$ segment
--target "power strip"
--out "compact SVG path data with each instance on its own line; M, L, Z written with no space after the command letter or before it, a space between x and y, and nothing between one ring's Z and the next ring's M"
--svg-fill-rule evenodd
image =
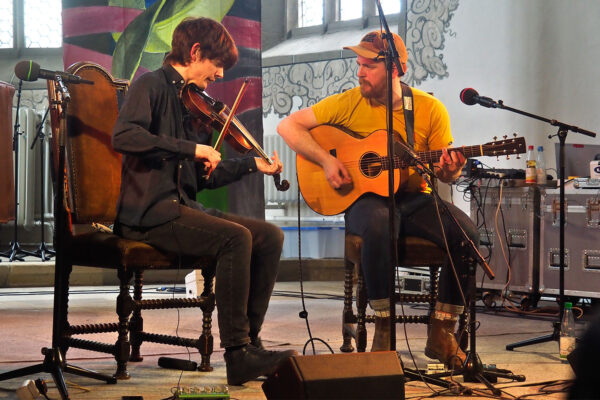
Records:
M227 386L220 386L218 385L216 386L183 387L178 388L174 396L175 399L202 399L225 400L230 400L229 390Z

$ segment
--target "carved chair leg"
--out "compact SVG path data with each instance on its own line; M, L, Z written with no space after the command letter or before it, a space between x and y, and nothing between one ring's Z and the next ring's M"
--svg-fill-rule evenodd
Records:
M354 318L352 305L353 285L353 278L354 264L347 259L345 261L344 297L344 305L342 319L342 329L343 343L340 349L343 352L350 352L354 351L354 347L352 345L352 338L356 338L356 330L351 322Z
M198 349L201 356L201 362L198 368L200 371L209 372L213 370L210 364L210 358L213 351L213 345L214 339L212 333L212 316L215 306L215 297L213 292L214 272L214 268L202 268L202 274L204 278L204 284L202 296L207 298L206 305L202 307L203 315L202 333L199 339Z
M199 339L198 348L201 358L201 362L198 368L200 371L209 372L213 370L213 368L210 364L210 358L213 351L213 345L214 339L212 333L212 311L213 313L215 303L214 294L210 294L207 298L209 304L206 310L203 310L202 329L202 333Z
M141 313L141 308L134 305L131 319L129 325L130 329L131 351L129 361L134 362L141 362L143 358L140 353L140 349L142 342L140 332L143 332L143 319ZM143 276L143 271L136 270L134 277L134 303L142 300Z
M117 362L117 370L115 374L115 378L121 380L130 379L127 369L127 364L130 353L130 344L128 335L129 331L129 317L132 311L132 300L129 291L129 283L132 277L132 272L120 269L118 273L120 284L120 290L117 299L118 329L118 338L115 344L115 358Z
M68 320L68 308L70 275L72 271L72 263L63 260L62 265L57 265L54 267L63 269L62 280L60 283L60 289L55 283L55 290L59 290L61 294L59 294L61 301L60 309L58 310L59 318L59 325L62 330L62 334L56 335L60 338L59 341L58 346L63 357L65 357L69 348L69 339L71 338L70 327Z
M365 352L367 341L366 319L367 295L362 270L359 266L359 271L357 287L357 319L356 340L357 352Z
M435 306L437 298L439 291L439 266L429 266L430 280L430 297L428 315L428 320L435 310Z

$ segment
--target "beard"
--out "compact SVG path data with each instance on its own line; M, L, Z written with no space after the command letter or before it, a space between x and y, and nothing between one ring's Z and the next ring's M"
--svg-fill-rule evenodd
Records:
M359 79L360 91L362 96L367 99L379 99L385 96L385 87L375 86L368 82Z

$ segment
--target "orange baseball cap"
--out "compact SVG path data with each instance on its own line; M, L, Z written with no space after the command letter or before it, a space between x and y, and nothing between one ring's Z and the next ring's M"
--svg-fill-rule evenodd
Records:
M347 46L342 48L348 49L363 57L375 60L383 60L385 57L384 52L387 47L387 40L382 39L382 32L378 30L367 33L357 46ZM399 55L399 59L403 74L406 73L408 54L404 43L400 36L395 33L391 33L394 39L394 43Z

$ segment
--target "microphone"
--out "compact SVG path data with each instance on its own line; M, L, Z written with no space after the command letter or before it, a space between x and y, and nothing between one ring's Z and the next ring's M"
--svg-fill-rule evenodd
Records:
M495 101L489 97L479 96L477 91L472 88L464 88L460 93L460 99L464 104L469 105L479 104L485 107L490 108L498 108L499 104Z
M417 165L419 158L415 152L411 148L401 141L395 140L394 143L394 154L399 157L401 161L413 166Z
M76 75L61 71L52 71L41 69L39 64L38 64L30 60L28 61L22 61L17 63L15 67L15 74L20 80L29 81L35 81L39 78L50 80L55 80L58 75L64 83L75 83L94 84L93 81L86 80Z

